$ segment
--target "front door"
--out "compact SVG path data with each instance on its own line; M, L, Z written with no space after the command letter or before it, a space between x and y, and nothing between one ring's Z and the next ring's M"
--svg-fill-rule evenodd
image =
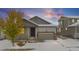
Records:
M35 27L31 27L30 30L30 37L35 37Z

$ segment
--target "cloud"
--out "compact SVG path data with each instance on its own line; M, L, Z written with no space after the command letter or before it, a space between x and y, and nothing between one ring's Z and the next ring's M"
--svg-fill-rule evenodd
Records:
M56 17L58 20L63 14L63 13L62 9L57 9L45 8L44 11L44 17L49 19L53 19L51 18Z
M49 8L45 9L44 10L44 16L47 18L51 19L55 14L53 10L51 9L47 9Z

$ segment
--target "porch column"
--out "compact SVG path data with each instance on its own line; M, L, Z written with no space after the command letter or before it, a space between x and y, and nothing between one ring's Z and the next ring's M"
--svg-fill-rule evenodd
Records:
M35 30L35 36L37 40L37 27Z

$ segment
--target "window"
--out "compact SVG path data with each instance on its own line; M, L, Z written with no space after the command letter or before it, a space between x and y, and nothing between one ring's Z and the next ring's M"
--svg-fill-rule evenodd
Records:
M64 29L67 30L67 28Z
M62 26L62 21L60 23Z
M79 20L76 21L79 22Z
M75 21L75 19L72 19L73 24Z

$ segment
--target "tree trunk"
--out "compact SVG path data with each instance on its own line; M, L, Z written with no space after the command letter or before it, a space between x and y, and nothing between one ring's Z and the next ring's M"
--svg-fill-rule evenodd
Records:
M14 41L14 39L12 39L12 46L14 47L15 46Z

